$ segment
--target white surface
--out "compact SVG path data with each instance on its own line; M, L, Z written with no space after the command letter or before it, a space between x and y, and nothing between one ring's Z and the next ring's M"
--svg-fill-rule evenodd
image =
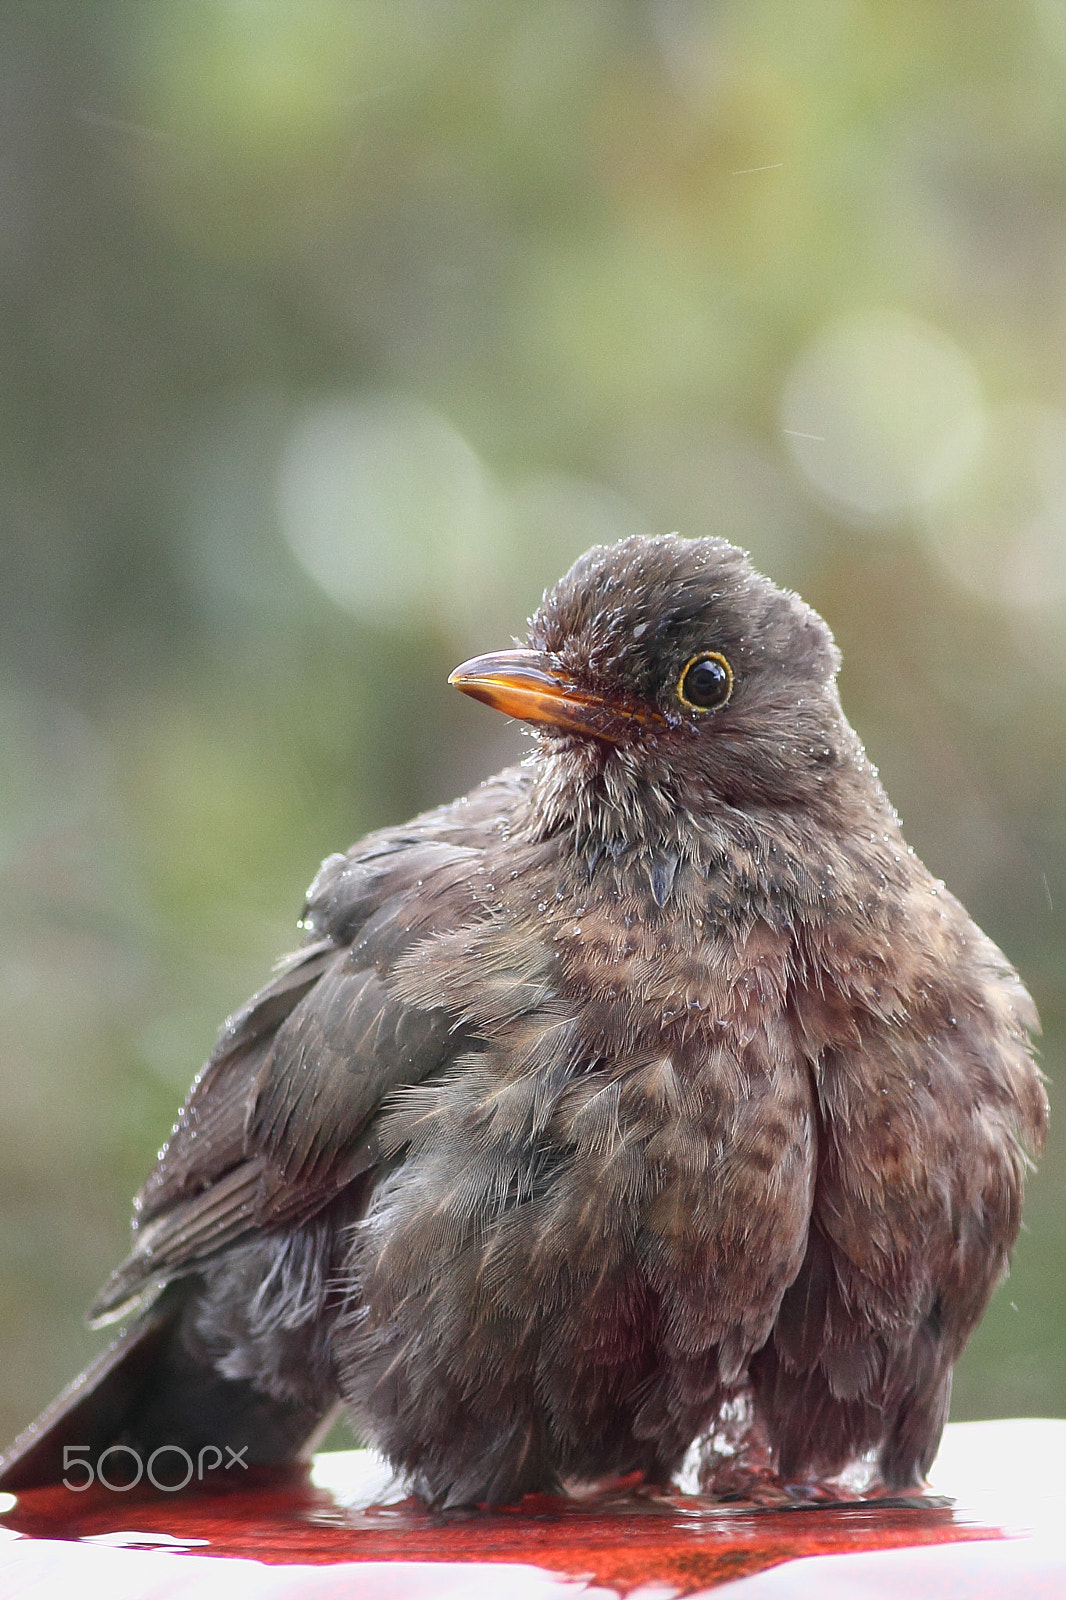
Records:
M1066 1595L1066 1562L1061 1541L1035 1539L975 1542L800 1559L704 1593L718 1600L903 1600L909 1596L927 1600L1034 1600L1063 1600Z
M479 1567L456 1563L404 1562L362 1562L320 1567L267 1566L253 1561L141 1552L29 1539L0 1545L0 1597L10 1600L113 1600L501 1600L561 1600L566 1595L588 1600L615 1600L616 1591L571 1582L530 1566L502 1563Z
M979 1522L1017 1534L1011 1539L799 1559L703 1593L724 1600L894 1600L911 1595L928 1600L986 1600L1001 1594L1013 1600L1066 1600L1066 1421L1028 1419L951 1425L931 1474L934 1489L955 1499L959 1511ZM615 1591L520 1564L475 1565L421 1562L354 1562L322 1567L265 1565L254 1561L174 1553L159 1549L115 1549L99 1540L71 1542L33 1540L0 1532L0 1600L65 1600L69 1596L106 1600L338 1600L541 1600L580 1596L585 1600L613 1600ZM362 1450L317 1458L314 1480L354 1508L398 1492L381 1460ZM669 1586L651 1586L631 1593L629 1600L673 1595Z

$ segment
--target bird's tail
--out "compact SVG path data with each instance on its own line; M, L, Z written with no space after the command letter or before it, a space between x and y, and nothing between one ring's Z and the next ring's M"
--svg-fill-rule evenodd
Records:
M321 1408L269 1396L247 1379L227 1379L193 1353L183 1335L184 1314L198 1286L194 1278L169 1284L158 1297L25 1431L0 1458L0 1490L17 1491L61 1481L82 1490L98 1477L107 1485L126 1487L141 1479L172 1490L185 1479L190 1487L210 1476L235 1478L246 1467L291 1462L308 1453L325 1427Z

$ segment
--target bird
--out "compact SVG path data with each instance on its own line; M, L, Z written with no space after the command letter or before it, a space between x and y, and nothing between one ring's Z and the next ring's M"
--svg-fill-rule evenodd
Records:
M75 1443L90 1469L106 1450L240 1453L242 1466L302 1460L338 1409L432 1507L490 1506L597 1482L667 1484L694 1458L707 1493L829 1494L864 1464L866 1493L921 1489L946 1419L953 1366L1010 1263L1027 1172L1044 1145L1048 1102L1033 1051L1035 1005L1007 959L914 853L838 697L839 653L823 618L724 540L667 535L592 547L542 599L523 645L467 660L449 681L532 731L530 754L458 799L328 857L307 893L300 947L223 1030L135 1204L132 1250L97 1297L91 1320L123 1322L118 1339L7 1452L0 1476L4 1490L57 1480Z

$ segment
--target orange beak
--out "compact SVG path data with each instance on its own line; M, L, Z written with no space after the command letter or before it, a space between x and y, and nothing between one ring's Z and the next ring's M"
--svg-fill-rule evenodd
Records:
M617 743L625 740L627 727L652 720L654 714L604 698L577 686L563 670L556 667L539 651L518 649L482 655L467 661L453 671L448 681L465 693L512 717Z

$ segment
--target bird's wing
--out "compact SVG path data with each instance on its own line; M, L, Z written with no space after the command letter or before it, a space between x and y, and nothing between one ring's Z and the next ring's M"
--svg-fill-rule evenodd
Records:
M876 1444L886 1481L902 1486L922 1478L944 1422L952 1365L1002 1277L1018 1230L1026 1155L1043 1147L1047 1102L1027 1037L1037 1023L1033 1002L1001 954L941 888L945 911L940 948L895 949L897 993L912 997L908 1005L894 1006L888 985L878 986L849 1014L851 1035L825 1047L815 1068L820 1127L818 1176L807 1255L800 1274L786 1295L764 1359L784 1471L832 1470L843 1439L856 1453Z
M161 1158L136 1200L134 1249L103 1289L90 1313L96 1321L112 1320L144 1289L188 1268L255 1228L299 1224L321 1208L378 1161L372 1121L385 1096L400 1085L420 1082L463 1048L462 1034L443 1005L421 1007L395 997L388 981L393 965L414 943L484 916L476 895L476 868L486 835L501 807L513 803L516 779L502 778L485 785L467 799L399 829L372 835L349 853L328 858L309 891L303 922L310 941L228 1024L190 1094Z

